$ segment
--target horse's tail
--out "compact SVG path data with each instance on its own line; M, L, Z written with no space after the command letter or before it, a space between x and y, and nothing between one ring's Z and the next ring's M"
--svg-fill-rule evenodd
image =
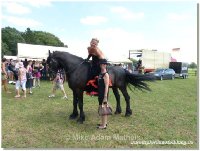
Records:
M155 80L155 76L148 74L149 75L143 74L135 74L128 72L130 71L125 70L126 76L126 82L129 83L134 86L134 87L140 89L138 90L142 90L144 89L150 91L151 91L151 90L148 85L147 83L143 82L144 81L153 81Z

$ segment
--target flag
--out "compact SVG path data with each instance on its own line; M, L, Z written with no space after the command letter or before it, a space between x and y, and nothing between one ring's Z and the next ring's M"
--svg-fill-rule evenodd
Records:
M177 62L177 60L175 58L171 57L171 62Z

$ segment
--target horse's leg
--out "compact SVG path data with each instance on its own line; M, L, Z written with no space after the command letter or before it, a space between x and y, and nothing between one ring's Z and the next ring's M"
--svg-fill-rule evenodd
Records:
M69 118L71 119L75 119L78 115L77 104L78 104L78 100L77 95L75 91L73 91L73 112L70 116Z
M80 89L77 93L78 99L78 103L80 112L80 116L78 120L77 120L80 124L84 123L82 122L85 121L85 117L83 109L83 91L81 90Z
M114 87L112 89L115 96L117 105L116 104L116 109L115 114L120 114L121 112L120 98L120 97L119 93L118 88Z
M124 88L120 88L121 91L125 99L126 103L126 111L125 116L129 116L132 115L132 110L130 108L130 97L127 91L126 87L122 87Z

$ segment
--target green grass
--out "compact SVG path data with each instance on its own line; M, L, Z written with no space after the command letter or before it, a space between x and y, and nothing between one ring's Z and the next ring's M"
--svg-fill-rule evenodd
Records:
M99 123L100 119L97 113L98 103L97 98L84 95L84 109L86 117L84 124L78 124L76 120L69 120L69 116L72 111L72 91L65 85L68 94L69 100L61 100L62 95L59 90L55 99L48 99L52 86L50 82L42 82L40 89L35 87L33 95L27 95L27 99L14 99L14 86L10 85L9 87L13 94L6 94L2 91L2 148L129 148L133 149L142 148L158 148L162 149L169 148L184 148L193 149L198 147L197 130L198 105L197 100L197 80L195 76L190 76L189 79L181 79L157 81L149 84L153 92L142 92L135 89L133 92L129 91L131 98L131 108L133 111L133 115L129 117L124 117L125 111L125 101L121 94L121 104L123 113L119 115L115 115L109 116L107 130L96 130L96 124ZM182 145L180 144L151 144L147 145L143 144L134 144L134 141L186 141L184 142L192 141L193 144ZM110 103L114 110L116 103L112 91L110 91Z

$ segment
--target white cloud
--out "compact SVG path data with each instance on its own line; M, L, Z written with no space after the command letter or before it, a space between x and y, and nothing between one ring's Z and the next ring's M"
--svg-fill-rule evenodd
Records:
M5 2L2 4L3 8L5 8L8 13L15 14L21 14L19 15L23 14L27 14L31 12L31 10L29 8L22 5L18 3L14 2Z
M116 14L120 16L122 19L129 20L142 19L144 17L144 13L142 12L133 12L124 7L119 7L121 6L117 7L112 7L110 10L111 12Z
M94 37L98 38L100 40L99 45L99 47L104 53L108 59L112 59L121 57L128 58L129 52L129 50L140 49L157 49L158 51L162 51L170 53L172 53L172 48L177 48L175 47L182 48L178 57L178 61L192 62L193 61L197 62L197 55L196 38L193 33L195 32L195 31L188 29L184 29L188 32L187 36L180 37L178 41L177 41L176 37L171 37L170 39L162 37L154 37L150 39L145 36L145 33L138 33L127 31L126 29L118 28L106 28L104 29L98 29L90 31L90 34L85 37L85 39L79 39L78 37L75 39L70 37L70 38L64 40L69 47L70 53L86 58L88 54L87 52L87 48L89 45L91 38ZM192 33L190 32L188 31L192 31ZM190 39L187 38L190 37Z
M99 25L99 24L107 22L109 20L105 17L101 16L88 16L84 18L79 19L81 20L79 21L83 24L88 25Z
M5 8L6 12L11 14L15 14L16 16L16 14L21 15L31 13L31 9L30 6L39 8L40 7L47 7L52 6L51 0L39 0L41 1L37 0L9 0L7 1L2 1L2 7Z
M6 20L8 22L18 26L29 27L35 27L40 26L43 24L35 20L27 18L17 17L4 15L3 17L2 15L2 19Z
M51 2L53 1L49 0L37 0L39 1L33 0L25 0L25 2L27 2L29 4L34 7L39 7L37 8L42 7L48 7L52 6L52 3Z
M144 38L142 33L137 33L129 32L121 28L109 28L105 29L98 29L91 32L91 37L97 37L100 41L99 46L108 58L118 57L121 56L126 56L128 59L128 53L130 49L138 49L142 47L144 42Z
M190 17L190 15L188 14L183 14L173 13L169 13L168 15L167 13L167 17L169 20L180 21L184 21L189 19Z

